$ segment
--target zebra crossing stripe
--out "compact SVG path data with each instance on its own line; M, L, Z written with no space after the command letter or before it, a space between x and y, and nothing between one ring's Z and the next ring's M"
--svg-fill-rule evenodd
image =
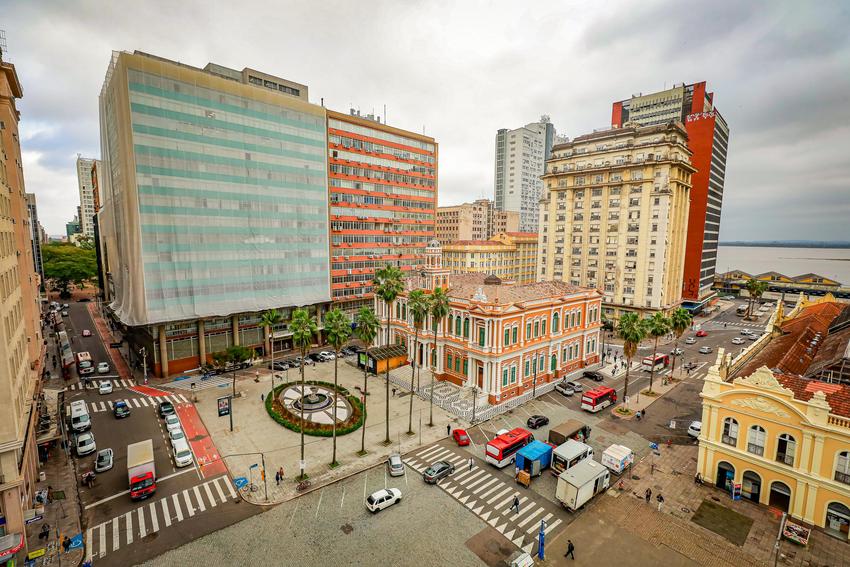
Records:
M433 458L434 455L444 453L449 451L441 446L437 446L422 452L415 454L415 457L423 459Z
M562 519L556 519L553 523L549 524L545 530L544 531L544 535L548 535L548 533L560 524L562 523Z
M195 516L195 510L189 497L188 489L182 492L189 517Z
M480 483L488 480L488 478L491 478L490 475L485 475L484 477L467 486L467 489L471 490L476 486L480 484Z
M465 477L471 474L472 474L473 471L471 471L467 470L467 471L462 472L455 476L454 479L455 481L459 481Z
M102 543L105 542L105 533L106 523L102 523L98 526L98 530L99 538L101 543L100 548L99 557L103 557L106 553L106 550Z
M158 532L159 530L159 525L155 506L155 502L149 505L150 511L152 528L151 529L151 533Z
M197 485L193 487L193 491L195 495L195 497L198 503L200 511L203 512L206 510L206 507L200 493L199 488Z
M550 519L551 519L553 515L552 513L549 513L540 520L546 522L547 528L548 529ZM526 533L531 534L535 531L539 529L539 527L537 524L533 524L528 530Z
M92 535L92 528L88 528L86 532L86 560L90 562L92 559L92 552L93 548L92 543L93 538Z
M461 481L458 481L460 485L464 486L471 481L476 478L478 478L483 474L485 474L485 471L479 469L479 470L475 471L469 476L468 476Z
M160 500L163 512L163 517L166 527L171 527L171 519L170 514L167 503L168 499L167 497Z
M482 499L485 498L503 486L500 482L498 483L483 494L481 496Z
M214 497L210 488L209 483L204 483L204 485L203 485L209 501L212 504L210 505L214 507L218 504L217 503Z
M491 504L508 492L511 490L511 487L506 487L505 489L501 491L489 500L486 503Z
M180 522L184 520L183 516L182 509L179 502L178 494L176 493L172 495L172 497L177 517L177 521Z
M545 509L541 508L540 508L538 509L537 509L524 520L520 523L518 525L519 528L521 528L525 525L533 520L538 514L545 513Z
M493 506L498 510L501 509L507 504L513 500L514 496L515 495L509 495L508 497Z
M119 523L116 518L112 522L113 527L112 532L112 540L113 542L112 551L117 551L120 546L120 540Z
M231 482L229 477L225 475L224 480L225 484L228 489L230 494L232 498L236 498L237 495Z
M126 544L130 545L133 541L132 520L132 512L127 512L124 516L125 520L125 524L126 532L125 530L126 540Z
M144 514L144 507L139 507L137 510L138 514L139 528L139 535L140 539L144 538L147 534L145 523Z

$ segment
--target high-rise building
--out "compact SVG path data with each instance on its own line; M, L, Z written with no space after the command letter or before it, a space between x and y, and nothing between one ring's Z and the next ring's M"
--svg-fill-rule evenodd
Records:
M687 245L683 281L684 307L699 311L714 295L711 288L714 280L729 135L728 125L714 105L714 93L706 91L706 82L690 84L678 84L671 89L646 95L636 95L630 99L613 103L612 127L620 127L630 124L645 126L677 121L683 123L688 135L688 146L692 153L691 162L696 169L692 177L687 235Z
M407 271L422 263L425 246L434 236L437 196L438 145L433 138L389 126L373 115L363 116L352 110L349 114L327 111L331 238L331 268L333 303L351 314L363 307L372 305L372 281L375 269L391 263Z
M263 352L291 347L291 336L286 327L293 306L306 306L321 319L322 305L330 301L326 110L307 101L307 86L245 68L241 72L210 63L203 69L138 52L115 52L100 95L101 159L99 234L107 272L105 286L112 317L124 328L134 357L143 347L148 368L161 375L193 369L209 361L209 355L236 343ZM281 308L285 322L270 331L260 325L263 310Z
M660 126L616 128L585 135L555 146L544 177L548 194L541 202L541 221L538 280L565 280L574 285L602 290L606 316L617 319L623 311L666 311L680 305L691 177L695 169L691 164L685 129L680 123L670 122Z
M497 210L493 201L488 199L479 199L471 203L441 207L437 208L436 235L437 239L443 244L461 240L488 240L497 234L505 232L519 232L519 213L512 211L501 211Z
M513 232L499 234L488 240L462 240L442 244L443 266L455 273L482 273L496 276L503 280L519 284L533 283L537 277L538 235L533 233L524 233Z
M32 230L24 184L18 123L20 115L16 103L24 94L13 64L3 61L0 53L0 166L0 283L0 367L0 498L0 531L6 544L13 548L26 541L24 511L31 508L38 479L37 422L42 384L40 378L43 369L44 347L40 321L39 277L36 272L31 241Z
M520 214L519 232L538 232L539 200L543 192L543 183L541 179L545 169L545 162L551 152L556 136L556 131L548 116L542 116L539 122L531 123L515 130L501 129L497 132L495 146L495 207L501 211L514 211Z
M29 221L29 226L31 235L32 255L34 268L39 277L43 289L44 277L42 251L42 245L46 243L42 235L43 230L38 219L37 207L35 194L31 193L26 193L26 198Z
M76 164L80 205L79 219L81 231L84 236L94 238L94 231L93 218L96 212L95 201L95 193L93 179L93 173L96 169L97 160L89 158L84 158L78 154Z

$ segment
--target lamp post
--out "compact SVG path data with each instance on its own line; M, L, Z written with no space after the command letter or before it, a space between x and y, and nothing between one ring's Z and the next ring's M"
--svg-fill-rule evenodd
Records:
M536 353L534 353L532 362L533 378L532 401L536 396L536 389L537 377L538 367L537 363L538 361L538 357Z
M142 360L143 368L144 384L146 385L148 382L147 376L146 353L146 347L142 346L139 351L139 354Z
M477 386L473 386L473 407L472 418L471 423L474 424L476 416L476 405L478 389Z

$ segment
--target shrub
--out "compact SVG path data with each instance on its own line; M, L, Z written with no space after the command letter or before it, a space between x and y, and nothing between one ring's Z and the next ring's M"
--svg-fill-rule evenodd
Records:
M281 391L288 387L300 385L300 381L281 384L277 386L265 397L265 404L268 414L279 424L297 433L301 432L300 421L300 413L291 412L282 405L277 399ZM352 395L346 388L340 386L336 389L338 394L346 398L352 407L352 414L344 421L337 424L336 432L338 436L350 433L361 427L365 418L365 408L357 397ZM313 436L326 437L333 437L333 424L314 424L305 420L304 434ZM332 391L334 390L334 385L323 381L307 380L304 386L317 385L325 387Z

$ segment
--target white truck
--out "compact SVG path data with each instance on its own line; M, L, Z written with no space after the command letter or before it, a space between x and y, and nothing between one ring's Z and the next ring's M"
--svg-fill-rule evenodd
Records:
M613 444L603 452L601 460L602 464L612 471L614 474L619 475L627 468L632 465L634 458L634 454L631 449L623 445Z
M609 487L610 471L603 465L591 459L585 459L559 475L556 490L556 497L569 511L577 511L594 496Z
M153 443L151 439L128 445L127 451L128 480L131 499L138 500L146 498L154 494L156 490L156 478L154 460Z

